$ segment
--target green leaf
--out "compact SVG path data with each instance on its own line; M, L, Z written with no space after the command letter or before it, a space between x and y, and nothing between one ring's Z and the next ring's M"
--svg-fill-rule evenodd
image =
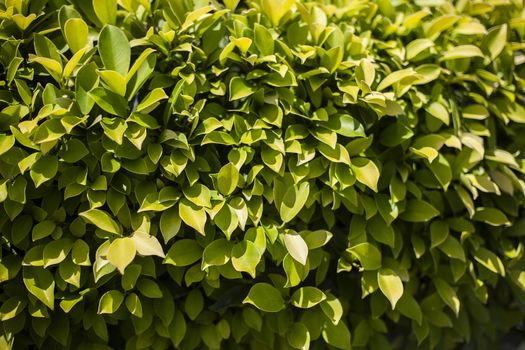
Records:
M179 215L178 208L173 207L161 213L162 214L160 220L160 230L163 237L165 243L166 243L178 234L181 228L182 221Z
M232 234L239 224L239 220L238 215L234 209L228 204L223 204L222 208L220 209L214 217L214 221L217 227L219 227L221 231L223 231L228 240L230 239Z
M48 181L53 179L57 173L58 169L58 160L56 156L46 155L41 157L35 162L30 171L30 175L36 187L40 186L44 183Z
M28 62L30 63L34 62L38 63L43 66L50 75L58 82L60 81L60 78L62 74L62 67L61 63L50 58L34 56L35 55L30 54L29 57Z
M92 224L105 231L118 235L122 235L122 230L121 226L110 217L106 212L99 209L92 209L78 214L87 222Z
M366 137L365 131L363 125L357 120L351 116L347 114L340 115L331 116L327 122L320 123L327 128L334 131L339 134L348 137Z
M404 293L402 297L399 300L396 305L396 309L403 315L408 317L416 321L420 325L422 324L423 316L421 308L418 303L413 296L408 293Z
M89 151L82 141L74 138L67 141L63 146L58 155L65 161L69 163L76 163L89 154Z
M157 59L157 55L151 54L156 51L151 48L147 48L147 49L143 51L139 57L135 60L133 65L126 76L127 85L126 90L126 96L129 100L136 95L138 91L152 74L154 70Z
M287 189L284 195L281 203L279 209L280 216L283 222L286 223L292 220L301 210L305 204L308 198L310 187L309 182L303 182L299 184L295 184Z
M324 322L322 330L322 336L325 341L330 345L336 348L341 349L352 349L351 342L351 336L350 332L344 322L340 322L334 325L332 322Z
M191 239L182 239L175 242L170 248L166 254L166 257L164 261L165 264L170 264L176 266L187 266L192 264L198 261L202 257L203 249L195 240Z
M9 320L15 317L23 311L27 305L27 301L23 299L19 296L14 296L4 301L0 307L0 320L5 321Z
M96 15L102 24L115 24L117 15L117 0L92 0L93 9Z
M494 208L485 207L481 207L476 209L475 215L471 218L475 221L478 221L486 223L492 226L507 226L511 225L511 223L505 214L501 210Z
M88 49L88 46L86 45L75 53L65 66L63 72L63 76L65 80L68 80L71 76L74 71L77 67L80 62Z
M139 231L136 231L131 237L134 243L135 248L137 253L142 256L150 256L155 255L164 258L165 256L162 247L160 243L156 237Z
M410 61L411 60L424 51L434 46L434 42L432 40L424 38L420 38L412 41L406 45L406 59Z
M90 247L89 246L84 240L80 239L79 239L74 242L71 253L71 257L73 262L74 263L81 266L90 266L91 264L89 255L89 251Z
M231 10L234 10L237 6L240 0L225 0L223 1L227 8Z
M245 80L240 77L235 77L230 80L229 87L229 101L233 101L245 98L255 93L256 89L247 84Z
M457 318L460 310L460 301L456 294L455 290L444 280L438 277L432 279L438 293L441 298L454 312Z
M223 238L213 241L205 247L202 256L202 260L201 269L204 270L210 266L220 266L226 264L230 260L232 247L233 243Z
M128 106L126 100L121 96L113 92L101 87L98 87L88 92L88 96L99 106L105 111L110 114L119 116L125 119L128 115Z
M448 161L444 155L441 154L429 164L429 167L432 172L443 188L443 189L447 190L449 185L452 180L452 170Z
M230 195L234 191L238 184L240 175L238 170L231 162L221 168L217 176L217 189L224 195Z
M334 132L326 128L322 127L319 127L314 129L310 129L309 132L318 140L331 148L335 148L337 144L337 134Z
M351 164L351 168L356 177L357 180L376 192L378 191L377 186L380 174L379 170L375 163L369 159L365 158L353 158Z
M403 286L402 282L400 278L393 270L386 268L382 268L377 272L377 277L378 285L381 291L387 298L391 302L392 310L395 309L396 304L403 294Z
M137 107L136 109L138 112L142 112L146 113L151 110L152 110L158 105L160 100L166 99L169 97L168 96L162 88L156 88L151 91L148 94L141 102Z
M441 214L437 209L427 202L422 200L408 200L405 211L399 216L403 220L411 222L426 222Z
M64 28L64 35L67 43L70 49L74 54L86 46L88 42L89 29L86 23L80 18L71 18L66 21Z
M114 92L121 97L125 96L126 90L126 84L125 77L119 73L115 71L109 70L97 70L97 73L105 84ZM124 102L125 104L125 99Z
M435 118L439 120L445 124L445 125L449 125L450 121L450 116L447 110L444 105L438 102L432 102L426 109L427 112Z
M59 119L52 119L46 121L39 126L35 131L33 140L36 144L40 144L57 140L61 138L66 132L65 128Z
M30 293L52 310L54 310L54 296L55 282L52 273L48 270L42 268L34 267L29 267L25 266L23 269L23 281L25 286Z
M284 233L283 238L284 244L287 250L291 257L302 265L306 265L308 256L308 247L302 236L296 233L290 233Z
M460 260L464 262L465 260L465 254L463 248L458 240L450 235L448 235L444 241L437 247L442 251L443 251L447 256L451 258Z
M502 262L498 256L491 251L483 247L479 247L473 254L474 259L480 264L489 270L502 276L505 277L505 268Z
M131 51L128 39L122 30L112 25L105 25L101 31L99 36L98 51L103 64L106 69L115 71L119 73L123 76L127 75L130 64ZM105 3L105 0L97 0L101 3Z
M332 239L333 235L330 231L322 230L311 231L305 230L307 231L301 231L300 234L303 238L308 247L309 250L311 250L325 246L328 242Z
M382 258L381 251L374 245L368 242L364 242L351 247L346 249L346 251L359 260L364 270L376 270L381 268L382 264Z
M287 332L287 338L288 344L294 348L299 349L308 350L310 345L310 334L306 326L299 322L295 322Z
M260 23L254 23L254 37L255 45L262 56L269 56L274 54L275 43L271 33L266 27L259 24Z
M380 215L375 215L367 222L367 230L377 242L382 243L394 248L395 244L395 232L392 227L392 226L387 223Z
M447 238L449 234L449 228L445 221L436 220L431 223L430 227L431 239L431 248L437 247L438 246L444 242Z
M412 68L395 71L387 75L381 82L377 87L376 91L381 91L394 84L399 83L403 84L408 83L414 81L417 74Z
M67 256L71 250L73 245L73 241L68 238L57 239L46 244L43 251L44 267L47 268L47 267L61 263Z
M32 240L35 241L46 237L50 235L55 231L56 225L53 221L47 220L43 220L45 221L40 222L33 227L32 232Z
M112 241L108 249L107 256L108 261L113 265L123 274L126 267L132 262L135 257L137 251L134 239L127 237L123 237L121 238L117 238Z
M471 105L465 106L462 110L462 114L463 118L478 120L482 120L486 119L489 115L490 114L488 110L482 105L477 104L473 104Z
M160 288L156 282L150 279L149 279L144 278L139 280L137 284L137 288L140 292L140 293L148 298L152 299L156 299L164 297L163 296L163 294Z
M362 84L362 82L366 83L368 89L371 87L375 80L376 72L374 64L368 59L362 59L357 67L355 72L356 76L356 81L358 84Z
M296 290L292 295L290 300L292 305L299 308L310 308L320 303L326 299L326 295L320 290L314 287L303 287Z
M307 260L306 266L301 264L292 258L290 254L286 254L283 260L282 265L286 275L287 279L285 287L294 287L298 285L308 276L309 270L309 265Z
M277 289L268 283L260 282L262 283L257 283L252 286L247 296L243 301L243 303L248 303L253 305L259 309L265 312L278 312L285 308L285 304L281 294Z
M280 21L288 12L294 4L296 0L286 0L282 1L278 0L261 0L261 6L263 11L268 17L274 26L278 26Z
M52 60L56 62L61 65L61 59L59 51L54 43L50 39L43 35L35 33L34 38L34 44L36 55L45 58Z
M440 33L452 27L461 17L456 15L451 15L448 14L437 17L428 23L426 25L425 31L426 37L433 39L433 40L438 37ZM429 13L423 14L428 15Z
M193 289L188 295L185 301L184 305L184 309L190 320L195 320L199 315L202 311L204 307L204 299L199 289Z
M197 183L189 187L183 188L183 192L185 196L189 201L196 206L201 207L211 207L211 193L207 186Z
M75 97L80 109L83 114L87 114L92 108L95 102L90 96L89 98L88 92L94 87L95 87L98 81L98 76L96 72L97 67L94 63L90 63L82 66L77 72L77 76L75 82Z
M23 204L27 203L26 202L26 197L27 181L24 177L18 176L12 183L11 181L11 185L8 190L8 195L10 200Z
M15 137L12 135L0 135L0 155L4 154L5 153L11 149L14 146L15 142Z
M234 246L231 251L231 258L232 264L235 269L240 272L247 272L252 278L256 278L256 267L260 261L262 256L261 252L257 247L255 243L247 240L244 240Z
M207 219L207 217L205 209L194 204L186 199L182 199L179 203L179 215L184 223L189 226L193 228L202 235L205 235L205 226Z
M124 300L124 294L117 290L110 290L103 294L99 301L97 313L100 314L112 314L116 312L119 308Z
M493 60L499 56L505 47L507 43L507 24L502 24L502 25L490 28L483 40L482 46L489 54L490 59Z
M326 299L320 303L321 308L326 317L330 319L333 324L337 325L340 321L343 315L343 307L340 300L330 293L326 293Z
M125 300L125 304L129 312L136 317L141 318L142 318L143 315L142 304L137 294L133 293L132 293L127 296Z
M443 52L441 60L450 60L468 58L483 57L483 53L481 51L477 46L471 45L458 45L447 51Z

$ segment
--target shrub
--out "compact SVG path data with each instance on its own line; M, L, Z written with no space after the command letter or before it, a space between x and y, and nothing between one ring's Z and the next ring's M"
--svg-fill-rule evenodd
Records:
M265 349L352 348L388 349L429 348L451 349L471 342L478 349L501 343L503 336L518 329L525 315L524 202L524 139L519 138L525 122L525 20L522 1L442 1L328 0L317 2L262 0L254 2L193 0L2 0L0 63L3 71L0 92L0 244L0 348L157 349Z

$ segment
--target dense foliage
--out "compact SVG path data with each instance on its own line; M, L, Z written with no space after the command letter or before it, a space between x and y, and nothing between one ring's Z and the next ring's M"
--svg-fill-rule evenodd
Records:
M452 348L470 343L477 349L501 344L502 337L521 329L525 315L525 176L525 108L525 8L522 0L396 0L329 0L314 2L287 0L223 0L2 0L0 34L0 348L87 349L327 349L379 349Z

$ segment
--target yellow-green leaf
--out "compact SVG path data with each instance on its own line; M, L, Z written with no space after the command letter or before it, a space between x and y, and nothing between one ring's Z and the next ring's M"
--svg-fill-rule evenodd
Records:
M112 241L108 249L107 256L108 261L113 265L123 274L126 267L132 262L135 257L137 251L135 243L133 239L128 237L123 237L121 238L117 238Z
M162 247L160 243L156 237L139 231L137 231L130 237L134 242L137 253L142 256L150 256L155 255L164 258L165 256Z
M124 300L124 294L117 290L110 290L102 295L99 301L97 314L114 314L121 305Z
M403 294L403 286L402 282L400 278L393 270L387 268L383 268L378 271L377 276L378 285L380 289L390 302L393 310L395 308L396 304Z
M303 182L299 184L295 184L287 189L283 197L279 210L282 221L286 223L292 220L301 210L307 201L310 189L310 186L308 182Z
M88 42L88 37L89 29L87 25L82 18L71 18L66 21L64 28L64 33L66 41L71 51L75 53L86 46Z
M377 186L380 174L379 170L375 163L369 159L365 158L354 158L351 162L351 168L355 175L357 180L376 192L378 191Z
M252 286L247 296L242 303L248 303L253 305L259 309L265 312L278 312L282 310L285 306L284 301L280 292L274 287L268 283L263 282L261 283L257 283Z
M122 229L120 225L116 221L112 219L110 215L104 211L99 209L92 209L78 214L88 222L92 224L105 231L118 235L122 235Z
M182 199L179 203L179 215L185 224L193 228L198 232L203 235L205 235L205 226L207 219L207 215L205 209L194 204L186 199Z

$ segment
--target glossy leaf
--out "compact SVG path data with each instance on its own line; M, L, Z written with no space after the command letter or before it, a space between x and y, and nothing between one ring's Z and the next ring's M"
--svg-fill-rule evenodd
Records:
M400 278L392 269L383 268L378 271L377 276L378 285L381 291L387 298L390 302L393 310L397 303L403 294L403 285Z
M124 76L127 74L130 64L130 48L128 39L122 30L112 25L108 24L100 32L98 49L103 64L106 69L112 70L117 72ZM101 4L101 7L111 6L111 1L109 2L98 0L93 0ZM106 11L108 17L112 17L111 11ZM111 20L111 18L104 18L107 20Z
M276 288L271 285L267 283L256 283L251 287L249 293L242 303L248 303L253 305L259 309L266 312L277 312L281 310L285 307L284 301L280 293Z
M107 213L105 211L97 209L92 209L78 214L88 222L92 224L105 231L118 235L120 235L122 232L121 226Z
M135 257L137 250L135 242L135 239L127 237L123 237L121 238L116 238L110 245L107 254L107 258L110 263L116 267L123 274L126 267L132 262ZM143 245L141 248L145 249Z

